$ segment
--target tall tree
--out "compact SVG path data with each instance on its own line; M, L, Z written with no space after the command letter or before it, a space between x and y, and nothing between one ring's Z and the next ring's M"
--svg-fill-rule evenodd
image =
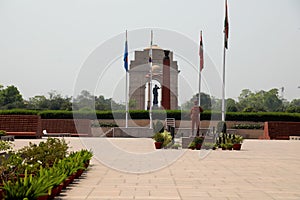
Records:
M278 93L278 89L275 88L268 91L267 92L262 90L255 93L252 92L248 89L243 89L241 93L238 99L239 99L238 107L240 111L251 112L256 112L260 111L264 112L268 112L283 111L284 108L283 101L279 96Z
M288 105L286 110L287 112L296 113L300 113L300 99L295 99L291 101L289 105Z
M236 112L238 111L237 104L235 100L231 98L228 98L226 101L226 111L229 112Z
M0 108L3 109L23 108L24 108L24 101L21 94L20 93L16 86L10 85L12 86L7 86L4 90L2 85L0 88Z

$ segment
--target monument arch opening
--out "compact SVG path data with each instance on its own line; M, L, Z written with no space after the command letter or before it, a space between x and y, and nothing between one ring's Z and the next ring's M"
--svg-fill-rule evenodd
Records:
M137 110L142 110L150 108L150 92L155 91L155 82L158 88L157 90L157 98L159 99L154 99L155 95L152 96L152 100L156 100L159 102L151 104L157 106L157 109L161 109L160 108L168 110L178 109L178 76L179 72L177 62L173 60L173 52L169 50L165 50L156 45L152 45L152 66L150 71L149 55L150 47L146 48L142 51L135 51L135 60L130 61L129 76L129 97L130 101L135 102L135 106L130 109ZM150 74L152 70L152 88L150 88Z

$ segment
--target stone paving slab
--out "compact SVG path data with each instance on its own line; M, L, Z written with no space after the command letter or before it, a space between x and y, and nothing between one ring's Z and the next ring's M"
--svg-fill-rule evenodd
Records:
M215 150L217 151L175 150L176 151L183 151L181 156L167 166L155 171L146 173L128 173L114 169L106 165L100 160L93 158L87 172L69 188L63 192L61 196L54 198L57 200L81 200L85 199L89 200L120 199L125 200L130 199L153 200L193 200L204 199L211 200L226 199L230 200L243 199L281 200L285 199L296 200L300 200L300 141L256 140L245 140L241 151L229 151ZM111 138L110 142L116 146L134 154L143 154L147 155L157 151L154 147L152 139L141 138L123 139ZM85 138L64 138L69 142L73 151L85 148L95 150L96 146L86 146ZM27 145L29 141L38 142L42 140L20 140L18 139L14 141L15 149ZM101 138L93 138L94 144L98 143ZM107 154L109 157L111 149L107 149ZM162 154L168 150L160 150ZM130 159L125 162L131 162Z

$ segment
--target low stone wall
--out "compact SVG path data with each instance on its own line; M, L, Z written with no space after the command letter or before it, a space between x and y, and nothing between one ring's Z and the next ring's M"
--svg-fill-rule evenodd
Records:
M0 115L0 130L3 130L7 132L7 134L12 135L23 137L34 137L39 138L42 136L40 116L36 115Z
M269 139L281 139L288 140L289 138L289 136L300 136L300 122L265 122L265 131L264 129L265 135L264 134L265 139L271 138Z
M239 135L243 136L246 139L258 139L262 138L264 134L264 130L260 129L236 129L236 133Z
M41 119L41 125L43 130L45 129L49 133L69 133L73 135L71 136L92 136L91 131L91 124L90 120L86 119L74 119L76 120L70 119Z

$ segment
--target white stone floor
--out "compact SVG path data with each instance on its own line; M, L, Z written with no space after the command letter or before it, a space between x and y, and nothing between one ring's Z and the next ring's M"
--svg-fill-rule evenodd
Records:
M178 150L155 150L152 139L141 138L137 139L72 138L66 138L73 151L84 148L91 149L95 154L86 173L59 196L54 199L71 200L92 200L116 199L127 200L131 199L150 200L197 200L201 199L210 200L235 200L239 199L252 200L300 200L300 141L250 140L245 140L241 151L226 151L218 150L214 151ZM14 143L16 148L27 145L29 141L38 142L42 140L22 140L17 139Z

